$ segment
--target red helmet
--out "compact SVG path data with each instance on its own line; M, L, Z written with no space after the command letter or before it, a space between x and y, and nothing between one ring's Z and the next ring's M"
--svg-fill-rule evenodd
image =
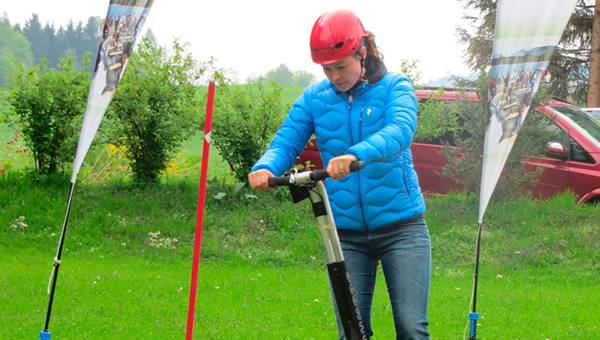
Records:
M362 38L368 35L358 17L351 10L339 10L322 14L316 21L312 29L310 40L310 44L312 60L318 64L327 64L336 62L349 56L358 51Z

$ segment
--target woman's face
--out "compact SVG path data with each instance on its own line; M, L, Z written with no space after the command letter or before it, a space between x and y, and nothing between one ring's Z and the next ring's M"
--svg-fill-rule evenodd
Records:
M337 62L323 65L323 70L330 82L334 84L339 91L345 92L351 89L360 79L362 71L360 60L357 55L351 55Z

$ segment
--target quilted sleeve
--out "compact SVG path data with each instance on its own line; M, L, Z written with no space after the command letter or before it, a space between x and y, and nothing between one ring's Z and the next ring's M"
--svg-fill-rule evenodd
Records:
M387 92L386 105L384 117L385 121L384 127L363 141L348 148L347 153L355 155L358 159L363 161L367 164L372 162L379 161L390 158L410 147L417 125L417 110L418 104L417 99L411 84L408 79L402 76L396 76L391 81Z
M304 148L314 130L312 114L308 105L310 98L310 87L295 101L286 118L273 139L266 151L253 167L252 171L263 169L267 169L276 176L280 176L294 165L297 157Z

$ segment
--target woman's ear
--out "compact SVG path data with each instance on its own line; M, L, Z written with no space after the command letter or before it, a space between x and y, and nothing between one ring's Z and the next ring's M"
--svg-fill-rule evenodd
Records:
M365 57L366 59L367 53L367 48L364 46L363 45L360 49L360 54L364 60Z

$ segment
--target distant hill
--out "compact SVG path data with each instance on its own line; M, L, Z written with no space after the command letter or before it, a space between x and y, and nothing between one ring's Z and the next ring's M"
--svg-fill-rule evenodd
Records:
M444 77L431 80L427 81L423 86L430 87L454 87L458 86L457 81L459 79L463 79L469 81L475 81L477 78L477 74L474 73L469 75L449 75Z

